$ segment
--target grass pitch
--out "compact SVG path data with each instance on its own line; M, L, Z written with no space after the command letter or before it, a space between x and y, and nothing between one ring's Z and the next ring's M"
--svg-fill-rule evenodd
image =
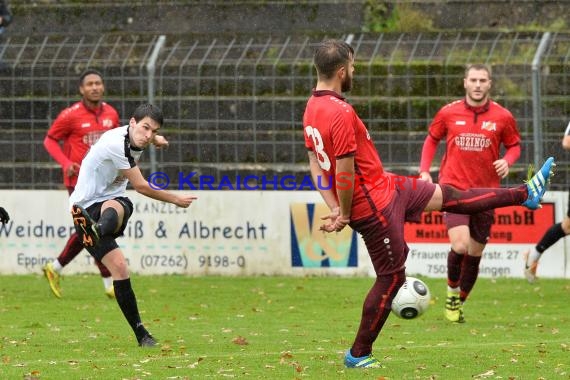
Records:
M140 349L116 302L105 297L100 278L94 275L70 276L63 280L64 299L54 299L44 278L38 275L0 277L0 379L182 379L217 378L307 379L570 379L570 282L566 280L543 280L531 286L521 279L479 279L469 301L465 306L466 324L451 324L444 320L442 311L445 299L445 279L424 279L432 291L433 302L426 314L416 320L408 321L391 316L375 345L375 355L385 364L383 369L365 370L344 368L342 359L356 332L363 298L373 280L369 278L310 277L306 278L266 277L247 278L163 276L133 276L132 280L144 322L162 345L156 349Z

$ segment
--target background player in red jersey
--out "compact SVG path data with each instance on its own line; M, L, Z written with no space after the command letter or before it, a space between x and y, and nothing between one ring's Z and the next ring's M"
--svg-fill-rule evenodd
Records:
M446 105L439 110L431 124L423 146L420 167L420 178L432 182L430 167L440 141L445 138L446 144L445 153L442 159L438 183L450 185L462 190L474 187L495 188L500 187L500 179L508 175L509 169L520 156L520 135L512 113L489 98L492 82L490 68L479 63L466 67L464 79L465 97ZM463 305L478 278L480 260L489 237L494 217L494 210L489 210L478 214L468 215L446 212L444 217L451 245L447 262L447 280L448 290L444 313L446 318L453 322L464 322ZM506 148L504 156L500 157L501 144Z
M399 177L385 172L374 144L364 124L340 93L351 90L354 68L354 52L351 46L342 41L328 40L320 44L315 51L314 60L318 78L316 87L307 103L303 119L305 142L308 152L311 175L323 199L331 211L329 215L323 216L324 224L319 228L327 232L341 231L348 224L363 237L377 277L364 302L360 324L353 346L345 353L344 363L346 367L381 367L380 362L372 356L372 347L390 313L392 300L405 280L405 263L409 249L404 239L404 226L406 221L419 221L422 211L441 210L457 213L472 214L495 208L521 204L531 209L538 208L554 163L552 158L548 159L537 174L526 185L505 189L471 189L463 191L446 184L436 184L426 181L417 181L408 177Z
M53 159L59 163L63 170L63 182L69 193L72 193L77 182L80 165L89 148L95 143L104 132L119 126L119 116L117 111L110 105L102 101L105 89L102 75L97 70L87 69L79 76L79 89L82 99L62 111L57 117L49 129L44 140L44 146ZM68 264L82 251L83 247L77 233L73 233L68 240L64 248L56 260L44 266L43 270L53 293L58 298L62 296L60 285L60 274L63 268ZM114 298L113 280L109 271L100 261L95 260L101 274L105 291L108 297Z

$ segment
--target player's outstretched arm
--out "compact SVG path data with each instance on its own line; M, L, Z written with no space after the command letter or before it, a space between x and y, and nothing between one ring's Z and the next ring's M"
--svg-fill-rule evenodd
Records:
M124 176L129 180L135 191L150 198L174 204L180 207L185 208L189 207L192 202L197 199L197 196L185 194L181 192L173 192L165 190L160 190L152 188L142 174L136 165L135 167L121 171Z
M152 144L157 148L165 148L169 146L169 142L168 141L164 136L160 135L155 135L153 139Z

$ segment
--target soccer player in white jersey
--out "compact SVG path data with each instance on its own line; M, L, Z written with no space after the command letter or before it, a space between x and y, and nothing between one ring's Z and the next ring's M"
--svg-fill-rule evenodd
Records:
M171 203L183 208L188 208L197 197L183 193L152 189L136 164L144 149L151 143L160 146L168 142L157 134L163 122L163 115L159 108L150 104L143 104L136 109L128 125L116 128L104 133L96 144L92 146L82 163L76 187L70 198L70 205L75 227L85 247L94 258L100 260L111 272L117 303L136 336L139 346L144 347L151 347L157 344L155 340L142 324L135 295L132 288L125 258L115 239L121 236L133 211L133 204L126 196L127 183L130 182L135 191L154 199Z

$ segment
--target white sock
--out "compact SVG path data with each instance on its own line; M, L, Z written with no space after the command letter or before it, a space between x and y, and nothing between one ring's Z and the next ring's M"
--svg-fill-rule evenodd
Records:
M449 292L458 293L460 292L460 288L458 287L453 288L448 285L447 289L448 291Z
M527 264L530 264L534 262L538 262L541 256L541 253L536 250L536 248L534 248L530 253L527 262Z
M102 278L105 290L113 286L113 278L111 277L104 277Z
M53 268L56 273L60 274L63 268L62 266L57 259L52 262L52 264Z

